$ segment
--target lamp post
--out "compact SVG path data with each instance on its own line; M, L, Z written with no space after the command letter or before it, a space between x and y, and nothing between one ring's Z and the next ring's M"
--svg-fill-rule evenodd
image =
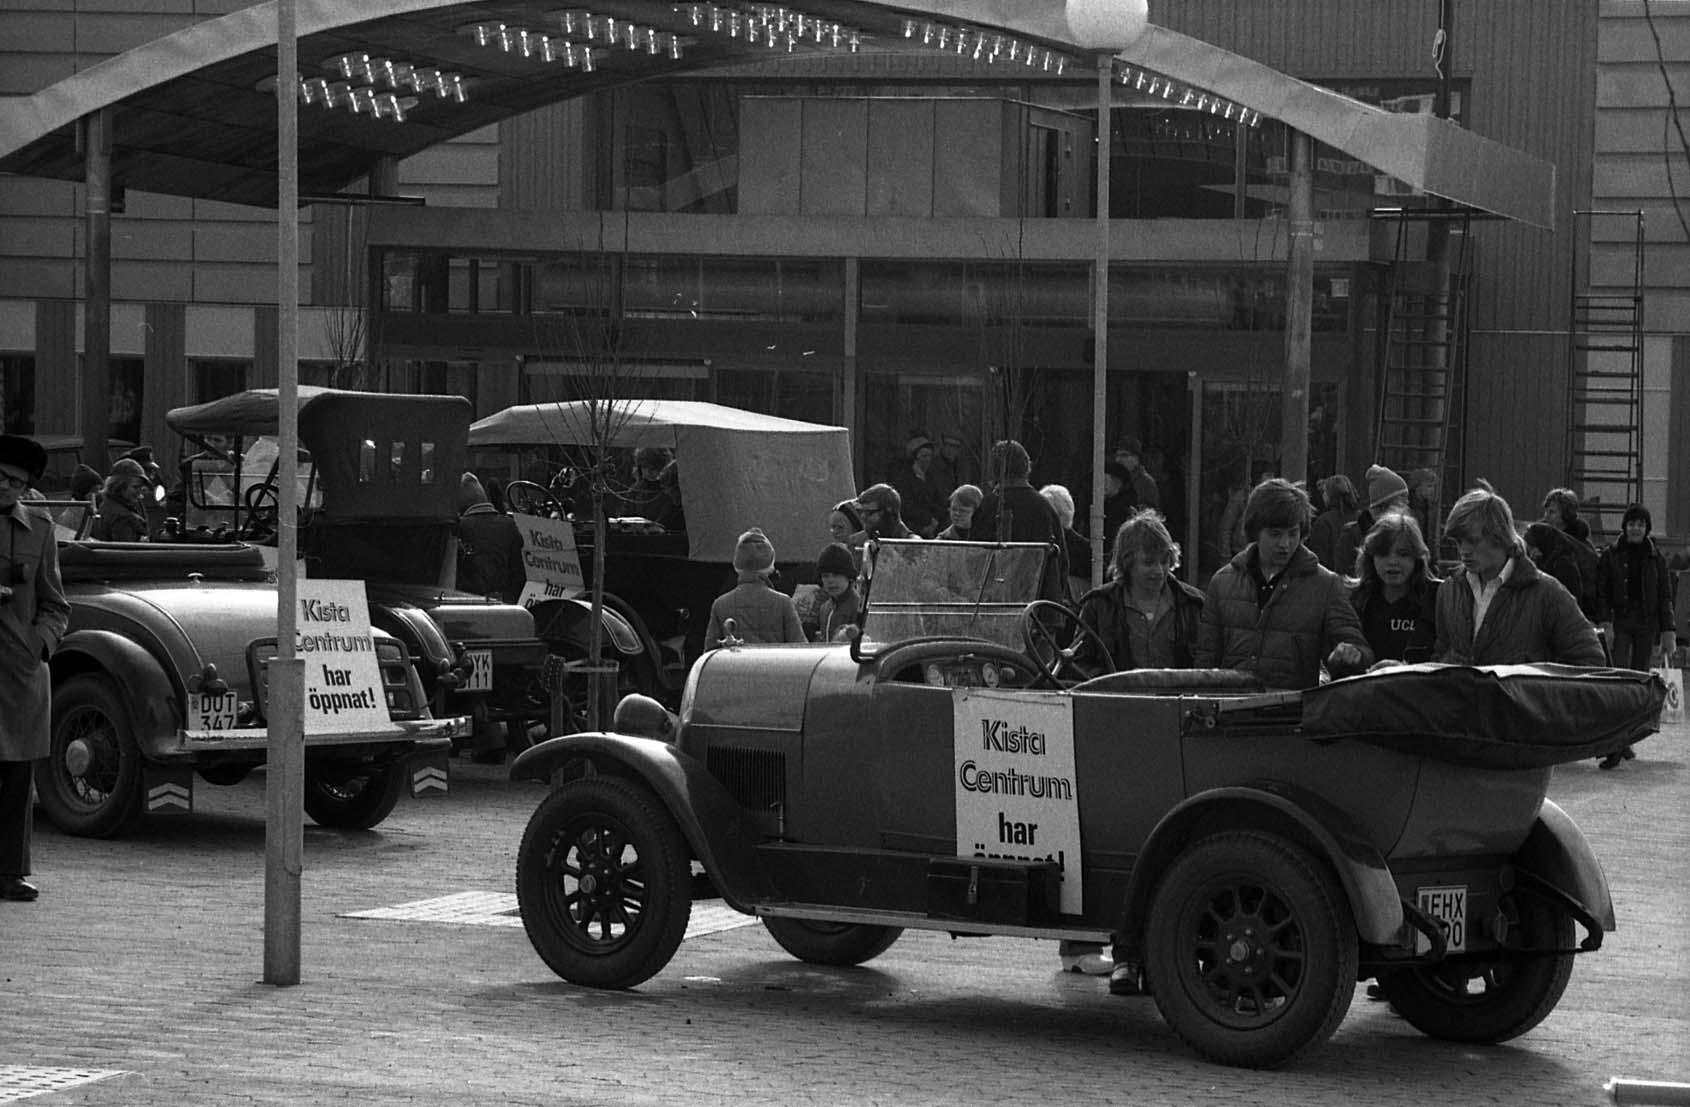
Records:
M1094 365L1092 435L1092 497L1089 523L1092 567L1091 587L1101 586L1103 580L1105 451L1108 357L1108 299L1110 248L1110 184L1112 81L1112 55L1140 38L1148 23L1148 0L1067 0L1065 15L1074 44L1096 51L1097 79L1096 250L1093 280Z

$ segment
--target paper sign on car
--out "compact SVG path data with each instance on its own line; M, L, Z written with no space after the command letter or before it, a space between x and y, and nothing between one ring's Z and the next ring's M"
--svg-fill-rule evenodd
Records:
M304 733L386 732L392 728L372 638L364 582L354 580L307 580L298 582L297 656L305 662Z
M1056 861L1061 873L1060 910L1067 914L1082 914L1083 889L1077 792L1075 780L1072 699L1066 695L959 688L953 690L956 825L958 856Z
M584 579L575 543L573 525L566 520L547 519L518 513L514 518L522 535L526 583L518 601L526 608L546 600L578 596L585 591Z

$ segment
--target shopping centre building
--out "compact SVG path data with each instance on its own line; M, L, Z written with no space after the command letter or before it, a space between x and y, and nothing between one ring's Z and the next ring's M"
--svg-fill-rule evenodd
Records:
M1195 572L1219 558L1218 517L1232 489L1283 462L1287 434L1307 435L1306 475L1360 474L1374 460L1437 470L1449 489L1486 477L1530 517L1545 489L1569 481L1605 505L1642 497L1667 535L1690 535L1690 408L1680 369L1690 361L1690 247L1675 195L1690 188L1663 74L1690 90L1690 16L1660 2L1370 0L1151 0L1147 33L1106 60L1073 29L1060 0L772 5L622 2L586 10L519 2L300 2L301 380L383 390L462 392L484 416L511 404L562 399L582 369L612 361L632 394L709 400L852 428L860 483L885 477L914 433L960 438L966 464L1007 431L1030 446L1037 479L1091 489L1097 352L1105 352L1104 441L1139 438ZM110 437L176 451L164 410L277 379L274 5L18 1L0 20L0 398L7 432L78 435L106 399ZM84 382L90 278L110 296L106 382ZM1108 149L1107 296L1098 297L1097 149ZM1285 428L1281 383L1297 361L1308 369L1307 428ZM1294 266L1296 227L1312 234L1313 267ZM1297 182L1312 185L1312 220L1295 220ZM1313 136L1307 174L1294 173L1301 135ZM1100 84L1109 91L1108 134L1100 143ZM110 187L109 219L89 204Z

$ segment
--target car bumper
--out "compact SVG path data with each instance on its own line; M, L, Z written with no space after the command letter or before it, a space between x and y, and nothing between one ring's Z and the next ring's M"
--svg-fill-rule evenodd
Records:
M470 736L474 732L470 716L447 716L439 718L396 721L387 729L307 734L304 745L308 751L331 747L376 746L398 743L411 743L420 750L449 747L452 739ZM155 751L158 757L190 756L205 752L265 751L269 742L268 727L218 731L182 729L178 731L174 745Z

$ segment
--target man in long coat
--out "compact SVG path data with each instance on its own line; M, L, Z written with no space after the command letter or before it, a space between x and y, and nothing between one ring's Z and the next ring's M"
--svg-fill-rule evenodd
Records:
M0 435L0 540L0 900L32 901L39 892L26 878L30 873L30 790L33 762L49 755L51 690L47 661L66 629L70 610L61 583L53 523L46 511L30 507L23 494L44 472L48 457L36 441L21 436Z

